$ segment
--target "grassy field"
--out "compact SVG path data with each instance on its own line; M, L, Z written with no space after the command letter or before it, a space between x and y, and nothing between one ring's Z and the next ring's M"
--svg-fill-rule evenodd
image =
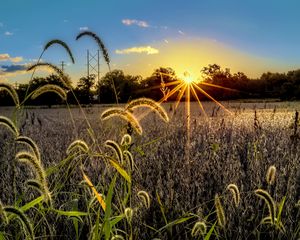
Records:
M30 137L38 146L41 157L40 166L45 175L45 181L51 197L47 198L47 191L28 180L43 176L26 161L18 161L16 154L22 150L31 151L26 144L20 144L5 126L0 125L0 238L15 239L33 238L40 239L217 239L300 239L300 174L299 123L296 110L300 110L300 102L233 102L222 102L233 114L228 114L211 102L204 103L208 118L202 114L197 103L192 103L191 110L189 156L187 156L187 145L186 118L183 103L175 112L169 102L163 105L169 116L171 122L165 124L156 113L151 113L139 121L143 130L142 136L133 132L128 142L122 138L128 130L128 124L120 118L112 118L101 122L100 114L110 106L96 106L85 108L22 109L15 113L13 108L5 107L0 108L1 115L17 120L17 125L21 136ZM67 154L66 150L73 141L79 139L85 141L88 146L80 146ZM147 110L143 108L133 112L138 116Z

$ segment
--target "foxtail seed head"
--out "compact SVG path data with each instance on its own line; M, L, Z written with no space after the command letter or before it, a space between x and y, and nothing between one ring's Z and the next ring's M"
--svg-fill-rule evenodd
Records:
M274 184L276 175L276 167L273 165L269 167L267 171L266 178L267 183L270 185Z
M229 184L227 187L227 191L228 189L232 194L235 206L238 207L240 200L240 193L238 188L237 185L233 184Z
M137 195L141 201L144 206L148 209L150 208L150 202L151 204L149 194L145 191L139 191L137 194Z
M207 231L207 227L205 223L206 222L200 221L198 221L198 223L197 221L193 227L191 234L194 237L201 236L205 235Z
M226 219L225 215L224 210L219 197L217 193L215 196L215 205L217 216L218 223L220 227L224 228L226 224Z
M267 191L261 189L257 189L256 191L255 189L255 194L259 197L263 199L267 205L269 210L269 214L271 221L274 225L275 222L276 210L275 204L273 199Z

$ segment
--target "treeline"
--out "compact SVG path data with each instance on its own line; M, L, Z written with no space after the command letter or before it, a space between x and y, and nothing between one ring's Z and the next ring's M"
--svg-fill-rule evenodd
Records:
M127 102L132 99L140 97L148 97L158 101L174 89L179 84L176 81L180 80L172 68L161 68L156 69L148 78L126 74L121 70L113 70L102 77L99 82L96 82L96 76L92 75L80 78L76 85L72 90L66 89L68 93L68 104L84 104L107 103L114 103L118 98L118 102ZM229 68L222 69L218 64L211 64L201 70L202 80L195 83L202 89L214 98L218 100L225 100L245 98L278 98L284 100L294 100L300 98L300 70L290 71L286 73L263 73L259 79L249 79L243 72L231 73ZM22 102L28 94L44 84L56 84L65 89L65 86L58 75L53 74L46 77L36 77L27 84L21 84L15 87ZM26 105L46 105L48 106L65 103L54 93L49 92L43 95L34 100L26 99ZM0 91L0 105L13 105L12 101L5 91ZM197 93L199 100L207 100L207 97L199 91ZM173 94L167 101L175 101L178 93ZM70 77L68 80L71 83Z

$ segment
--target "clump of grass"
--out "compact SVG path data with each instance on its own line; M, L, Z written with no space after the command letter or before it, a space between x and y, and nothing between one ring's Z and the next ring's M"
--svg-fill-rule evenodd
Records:
M44 51L45 51L51 46L55 44L61 45L67 52L73 64L75 63L75 61L72 53L69 47L66 43L61 40L57 39L56 39L49 41L44 47Z
M16 137L20 136L19 135L19 131L15 124L15 123L8 118L4 116L0 116L0 125L3 125L7 127L15 136Z
M267 183L270 185L274 184L276 175L276 167L273 165L269 167L267 171L266 178Z
M224 210L222 205L218 194L216 194L215 197L215 202L214 200L216 210L218 223L220 227L224 228L226 224L226 219Z
M12 85L7 83L0 83L0 90L4 90L9 93L9 94L12 98L17 108L18 108L20 104L18 95L16 91Z
M34 99L47 92L53 92L57 94L61 99L66 101L67 97L67 95L64 89L56 85L52 84L47 84L40 87L33 91L31 98Z
M227 191L228 189L232 194L235 206L237 207L239 206L240 198L240 193L238 188L237 185L233 184L229 184L227 187Z
M7 213L15 215L17 218L22 224L24 231L29 238L33 240L34 238L34 229L32 224L27 216L19 209L15 207L9 206L7 206L2 209Z
M106 120L113 117L117 116L125 120L130 123L134 130L140 135L142 134L142 129L139 123L132 113L129 112L121 108L112 108L108 109L101 114L101 118L102 120Z
M263 199L264 199L265 203L266 203L269 210L269 216L272 224L275 224L276 208L275 204L273 199L268 192L262 189L257 189L256 191L255 189L255 194L259 197Z
M195 223L192 229L191 233L192 237L204 236L205 235L207 231L207 227L204 221L199 221Z
M165 110L160 104L153 100L148 98L138 98L140 99L133 100L126 105L125 109L128 110L132 110L139 107L148 107L152 110L158 113L161 118L166 122L170 121L169 120L169 118Z
M141 201L141 202L148 210L150 207L151 202L150 199L149 194L145 191L139 191L137 194L137 195Z

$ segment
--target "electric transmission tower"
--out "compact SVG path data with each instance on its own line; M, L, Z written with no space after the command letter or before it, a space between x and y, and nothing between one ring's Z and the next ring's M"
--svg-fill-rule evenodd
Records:
M89 75L91 74L95 74L96 78L97 78L97 82L101 81L100 80L100 52L98 49L97 52L94 54L90 53L89 49L88 51L87 49L87 77L91 76Z

